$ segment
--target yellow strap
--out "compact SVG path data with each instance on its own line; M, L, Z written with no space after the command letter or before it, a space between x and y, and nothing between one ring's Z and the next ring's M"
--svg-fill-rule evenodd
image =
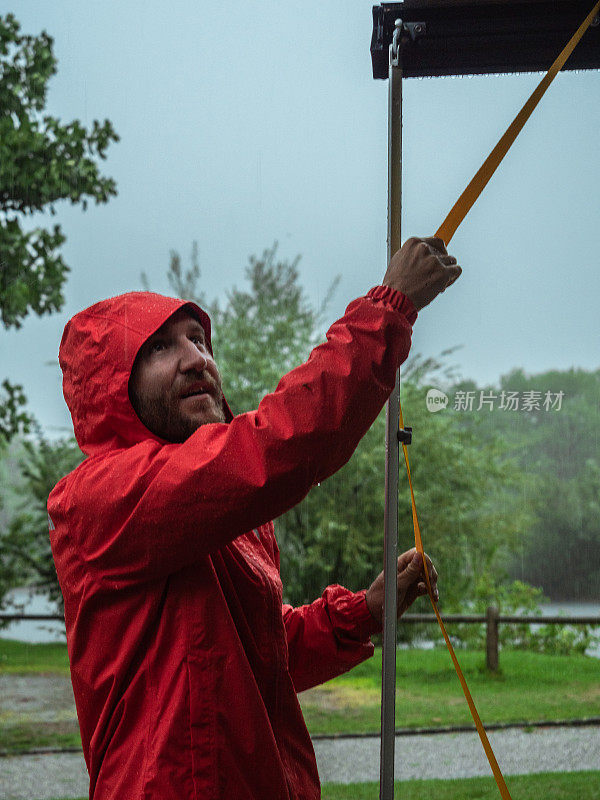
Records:
M599 0L571 39L533 93L485 162L453 207L436 234L447 245L463 220L480 195L554 78L562 68L600 9ZM431 603L451 657L501 796L505 800L512 800L464 677L433 596L430 579L425 559L423 559L425 578ZM410 489L416 550L424 555L422 540L418 520L410 469L407 447L402 444ZM404 428L401 404L399 410L399 427Z
M511 796L507 787L484 728L446 630L433 595L427 567L425 559L423 559L425 576L429 595L436 617L452 660L478 733L498 787L503 800L512 800ZM408 456L407 446L402 444L410 489L416 550L424 555L423 547L417 515ZM402 411L400 407L399 412L400 425L403 427Z

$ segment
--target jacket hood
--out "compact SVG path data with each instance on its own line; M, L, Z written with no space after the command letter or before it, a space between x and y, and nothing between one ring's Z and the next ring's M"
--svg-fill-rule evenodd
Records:
M63 374L63 393L72 417L75 435L80 449L88 455L130 446L149 438L165 444L164 439L151 432L139 419L129 399L128 384L135 358L141 346L171 315L184 306L197 316L204 329L208 346L212 354L210 317L195 303L148 292L132 292L101 301L80 312L69 321L64 329L59 352L59 361ZM223 404L227 422L231 421L233 415L225 399Z

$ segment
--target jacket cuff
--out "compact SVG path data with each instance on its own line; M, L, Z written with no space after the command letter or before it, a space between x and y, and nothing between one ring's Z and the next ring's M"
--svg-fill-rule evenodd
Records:
M348 599L348 607L352 614L354 626L357 635L357 639L361 641L366 641L374 634L382 632L382 626L372 615L368 608L366 601L366 590L362 590L352 594Z
M418 313L412 301L403 293L388 286L379 285L374 287L369 290L366 296L376 302L382 302L386 303L396 310L404 314L410 324L413 325L417 318Z

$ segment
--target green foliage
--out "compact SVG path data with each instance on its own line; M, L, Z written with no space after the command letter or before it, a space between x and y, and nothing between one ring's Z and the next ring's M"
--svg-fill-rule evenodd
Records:
M301 503L279 518L276 523L277 536L281 554L281 569L286 600L296 605L313 601L329 583L340 583L354 589L366 588L381 569L382 557L382 519L384 503L384 485L382 464L385 435L385 410L379 416L361 442L347 465L311 491Z
M535 500L536 520L530 531L523 566L523 573L531 582L542 585L551 596L597 599L597 589L600 578L600 463L593 458L580 464L577 476L562 479L546 472L543 491Z
M339 281L339 277L334 279L319 310L311 308L298 281L299 255L291 263L277 258L278 242L263 251L261 257L251 256L245 274L250 287L245 291L234 287L227 293L224 307L216 300L209 302L197 286L201 274L197 259L197 245L194 241L192 252L192 268L182 273L180 255L172 250L168 276L171 287L178 296L195 302L208 311L212 322L212 343L224 381L228 401L235 414L256 408L265 393L273 391L282 375L306 359L311 349L319 339L317 330L330 299ZM141 281L147 286L147 279L144 274Z
M53 54L53 40L45 31L37 36L21 35L19 24L12 13L0 17L0 318L5 328L19 328L29 312L42 315L61 309L64 301L63 288L69 269L58 251L66 240L58 224L50 230L39 228L24 230L22 218L47 209L55 216L55 203L64 198L87 209L87 197L95 198L96 204L107 202L111 195L116 195L116 185L112 179L100 177L95 158L105 159L108 144L119 139L108 119L101 124L95 120L89 133L77 120L65 125L52 116L42 116L46 101L47 83L56 72L56 60ZM17 410L25 404L18 388L3 384L10 397L0 405L0 440L6 440L24 428L25 414Z
M600 571L600 464L598 456L600 370L589 372L579 369L564 371L553 370L530 376L517 369L501 379L499 387L491 387L498 395L502 390L522 393L537 392L543 401L546 392L562 395L560 408L538 409L488 413L460 412L457 423L465 430L475 430L482 443L492 437L501 437L526 478L519 491L522 499L529 507L533 521L522 530L523 549L510 570L513 576L542 587L545 593L554 599L596 600ZM475 390L475 385L463 384L452 387Z
M451 415L431 414L426 410L423 375L414 374L403 382L402 397L405 423L414 427L413 442L410 448L411 469L421 530L426 549L433 555L441 577L442 606L447 612L461 608L479 576L488 575L500 582L507 561L518 545L519 530L527 521L527 509L515 506L513 494L520 475L504 452L501 441L489 442L483 448L473 432L460 434ZM383 560L384 453L385 415L383 411L345 467L311 492L301 504L278 521L284 583L291 602L308 602L319 588L335 580L356 589L370 585ZM400 478L399 525L401 549L407 549L413 545L412 511L406 478L403 469ZM401 626L402 638L418 633ZM295 583L306 568L308 576L302 578L302 589ZM505 512L510 504L511 514Z
M21 505L11 514L7 525L0 533L0 607L2 607L6 590L19 585L27 585L32 590L46 595L55 603L60 614L63 609L63 602L50 549L46 503L50 492L59 480L81 462L84 457L74 439L47 441L38 430L37 442L23 440L23 455L20 461L20 471L23 482L15 490L22 499Z
M26 403L26 399L21 385L13 385L7 380L2 381L2 387L4 391L4 397L0 396L0 449L18 432L26 433L30 430L31 418L23 409Z
M598 637L594 635L591 625L527 624L499 624L499 642L502 648L510 648L551 655L585 654L586 650L598 642ZM540 604L546 600L542 590L518 580L508 583L496 583L491 574L484 574L475 582L473 600L465 605L469 613L484 614L489 606L497 606L500 615L521 615L543 619ZM452 636L455 641L466 647L478 649L485 649L486 635L486 628L484 624L458 624L452 626Z
M261 258L251 257L245 275L250 285L247 291L234 288L228 293L226 306L222 309L216 304L211 310L215 330L214 346L227 381L227 391L231 396L234 413L254 409L265 394L274 390L281 376L305 359L314 343L315 329L319 315L310 308L298 283L298 256L292 263L276 261L277 243L264 251Z
M584 654L589 648L598 643L599 638L593 631L593 627L589 625L568 625L549 624L537 626L529 633L529 643L524 642L520 646L534 652L558 655Z

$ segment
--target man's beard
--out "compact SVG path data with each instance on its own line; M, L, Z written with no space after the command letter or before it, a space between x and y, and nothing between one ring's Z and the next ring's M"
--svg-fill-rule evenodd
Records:
M223 396L220 391L216 397L211 392L210 396L213 408L210 414L210 419L202 420L196 416L192 417L183 413L177 407L181 401L179 397L175 399L174 406L161 398L152 398L141 401L136 397L133 404L137 414L142 422L151 432L167 441L175 443L181 443L185 441L200 427L204 424L226 421L223 405Z

